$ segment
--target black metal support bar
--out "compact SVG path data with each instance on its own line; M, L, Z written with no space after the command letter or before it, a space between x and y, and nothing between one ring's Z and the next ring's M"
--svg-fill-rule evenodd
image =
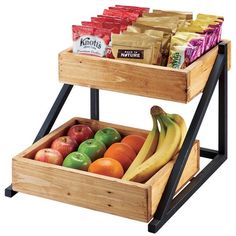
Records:
M165 223L165 219L168 218L168 215L171 215L171 203L173 200L174 195L181 176L186 163L193 144L202 122L209 104L216 85L219 78L222 74L223 69L227 66L227 58L224 52L227 51L226 44L222 43L219 47L219 52L208 80L204 89L203 94L198 105L194 115L185 139L184 142L172 171L158 207L153 220L149 224L148 230L154 233L158 231L161 226ZM210 176L213 172L209 169ZM223 133L225 127L221 129ZM225 124L225 120L221 118L224 122ZM224 95L227 96L226 92ZM227 74L227 67L226 72Z
M211 159L214 159L219 152L216 150L214 150L206 148L201 147L200 150L200 156L203 157Z
M218 131L219 129L218 138L218 145L219 153L227 156L227 151L228 133L228 126L227 122L228 116L228 103L227 98L228 100L227 91L227 80L228 74L227 76L228 71L227 64L227 60L225 60L226 62L223 69L219 79L219 108ZM225 45L219 47L220 53L224 54L227 59L227 45Z
M50 132L51 129L62 108L65 102L73 87L73 85L64 84L53 105L41 128L35 139L33 143L34 143L43 137Z
M99 120L99 91L100 90L91 88L90 91L90 113L91 119Z
M195 177L194 177L188 185L172 200L170 209L166 215L161 219L163 220L154 219L149 223L148 227L148 231L154 233L158 231L177 211L200 187L221 165L226 159L227 158L223 155L218 155Z

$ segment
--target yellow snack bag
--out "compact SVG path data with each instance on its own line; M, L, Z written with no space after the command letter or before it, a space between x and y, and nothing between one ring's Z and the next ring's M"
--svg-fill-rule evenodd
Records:
M201 13L197 15L197 19L213 19L211 20L219 19L223 21L224 21L224 17L222 16L218 16L214 15L204 14Z

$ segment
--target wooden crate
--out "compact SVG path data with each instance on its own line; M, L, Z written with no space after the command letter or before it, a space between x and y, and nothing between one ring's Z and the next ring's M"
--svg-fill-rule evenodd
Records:
M73 84L100 89L114 91L143 96L168 100L185 103L190 101L202 91L208 78L216 58L218 51L218 45L198 59L185 69L175 69L153 65L144 64L104 58L83 55L73 54L71 48L64 51L59 54L59 80L64 83ZM231 45L230 41L225 41L228 45L228 67L230 68L231 63L230 59Z
M70 126L80 123L87 124L95 131L104 127L115 127L122 135L126 135L134 133L146 136L148 131L88 119L80 118L73 118L49 134L15 157L13 159L13 180L12 185L14 190L17 191L34 195L67 203L117 215L141 221L148 222L152 217L157 207L175 160L169 162L144 184L132 182L78 170L32 160L38 150L49 146L54 139L66 133ZM189 158L178 186L178 190L186 184L195 174L199 169L199 143L197 140L191 150Z

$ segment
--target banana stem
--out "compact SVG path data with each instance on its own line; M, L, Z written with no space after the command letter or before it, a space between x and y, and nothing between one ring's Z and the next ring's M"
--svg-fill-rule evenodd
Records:
M156 105L152 107L150 111L151 113L151 115L156 117L160 115L161 114L166 114L166 112L159 106Z

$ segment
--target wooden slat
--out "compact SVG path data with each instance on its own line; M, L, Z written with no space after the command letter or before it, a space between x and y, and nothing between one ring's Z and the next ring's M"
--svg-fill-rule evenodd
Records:
M149 217L149 219L151 219L156 210L161 198L168 180L170 174L172 169L175 162L175 160L173 160L168 163L161 169L150 179L146 182L146 185L151 186L151 209ZM199 169L199 161L200 151L199 142L195 142L195 143L192 149L189 157L182 175L178 186L177 188L177 192L196 174Z
M186 72L182 70L178 70L165 67L123 61L82 55L74 54L69 49L59 54L59 80L64 83L71 84L75 84L83 86L114 91L121 92L149 97L158 98L181 102L186 102Z
M74 170L63 167L40 162L20 157L13 158L13 180L12 184L15 191L21 192L67 203L100 211L118 215L137 220L147 222L147 215L148 203L147 199L148 193L148 187L135 183L125 183L120 180L77 170Z

